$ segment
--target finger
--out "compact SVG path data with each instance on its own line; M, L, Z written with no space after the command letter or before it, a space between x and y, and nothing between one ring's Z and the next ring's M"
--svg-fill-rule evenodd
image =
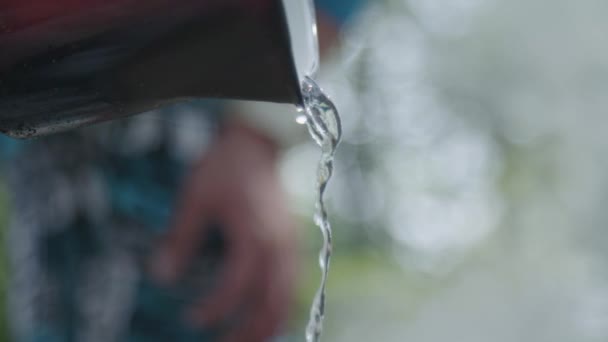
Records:
M254 237L255 225L245 219L242 211L239 216L228 220L224 228L226 240L226 259L214 290L196 305L188 314L189 319L198 325L211 325L226 318L242 303L246 301L246 297L251 293L250 289L256 282L258 268L261 263L261 253L264 249Z
M266 341L277 334L282 326L287 320L287 314L289 310L292 292L291 281L288 277L286 270L280 263L272 264L272 260L278 260L272 254L269 259L265 261L267 266L264 270L265 280L260 284L262 292L251 301L243 323L225 337L224 342L259 342Z
M210 187L203 182L197 182L194 176L186 184L180 198L172 224L151 262L151 272L153 277L162 284L173 284L184 271L189 261L193 258L200 247L210 225L208 214L211 210L208 193L212 193Z
M230 332L223 340L230 342L241 342L245 341L256 342L267 341L278 334L287 321L295 286L295 277L296 251L295 240L289 233L292 226L287 215L281 219L281 215L275 215L273 219L265 220L267 227L274 231L279 232L282 238L276 239L266 246L262 265L265 265L259 272L265 275L263 281L257 284L256 295L250 300L245 313L240 316L244 319L243 323ZM267 218L274 216L263 216Z

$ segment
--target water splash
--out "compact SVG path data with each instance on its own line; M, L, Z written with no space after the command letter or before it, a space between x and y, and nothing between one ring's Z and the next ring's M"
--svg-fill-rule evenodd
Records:
M303 80L302 89L304 104L304 113L309 132L313 139L320 147L322 152L317 169L317 188L316 209L314 221L321 231L323 236L323 245L319 255L319 263L322 271L321 282L314 299L310 312L310 318L306 330L306 341L311 342L316 342L320 340L325 312L325 291L332 250L332 232L324 202L324 194L328 183L332 175L334 155L342 134L340 118L336 107L319 86L311 78L307 77Z

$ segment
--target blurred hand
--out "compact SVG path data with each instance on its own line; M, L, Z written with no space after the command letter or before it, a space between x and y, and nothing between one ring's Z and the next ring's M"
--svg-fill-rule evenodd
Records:
M203 158L194 167L192 173L184 184L173 225L158 254L152 261L152 273L161 283L169 285L176 282L197 253L211 221L220 223L222 229L221 233L226 243L225 260L214 288L186 313L186 317L196 324L209 326L227 318L237 310L244 321L228 334L226 341L263 341L274 334L284 320L290 300L295 266L295 249L293 224L290 219L276 169L276 149L272 142L250 128L238 123L230 123Z

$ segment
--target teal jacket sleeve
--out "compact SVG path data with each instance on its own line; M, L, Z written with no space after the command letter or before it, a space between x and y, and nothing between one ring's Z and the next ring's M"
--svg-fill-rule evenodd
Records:
M12 158L20 151L27 142L22 140L12 138L7 136L3 134L0 134L0 172L4 169L7 163L9 163Z
M361 7L365 4L366 0L315 0L315 3L318 9L335 20L339 25L343 25L346 22L361 9Z

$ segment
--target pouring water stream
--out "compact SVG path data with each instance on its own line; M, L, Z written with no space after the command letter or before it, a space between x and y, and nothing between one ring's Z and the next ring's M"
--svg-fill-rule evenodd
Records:
M304 102L304 114L310 135L321 149L321 157L318 164L317 175L316 211L314 217L314 222L321 230L323 237L323 244L319 256L319 262L322 274L321 281L310 310L310 316L306 331L306 342L319 342L321 336L325 311L325 292L332 251L332 232L324 201L324 194L328 183L332 175L334 155L342 134L340 117L334 104L323 91L310 77L306 77L302 84L302 90Z

